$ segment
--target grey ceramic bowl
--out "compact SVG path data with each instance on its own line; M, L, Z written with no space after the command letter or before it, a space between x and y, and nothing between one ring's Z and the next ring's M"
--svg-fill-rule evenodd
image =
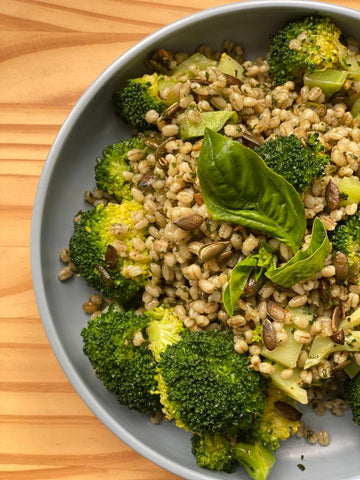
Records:
M96 156L109 144L129 136L129 129L114 115L111 100L112 92L127 79L144 73L144 61L153 50L162 47L177 51L192 50L204 42L218 49L226 38L243 43L248 59L267 52L269 35L289 20L298 16L317 13L331 16L346 34L360 37L360 12L328 4L302 1L258 0L231 4L197 13L163 28L137 44L116 61L95 81L78 102L61 129L47 159L40 181L36 198L32 226L31 250L34 286L39 309L47 335L58 360L77 392L102 422L122 440L142 455L170 471L189 480L248 478L245 470L240 470L232 476L224 473L212 472L198 468L191 453L190 435L171 424L153 426L148 418L120 406L94 375L87 359L83 354L80 333L87 320L80 307L91 291L82 280L75 278L62 284L56 277L61 265L58 259L60 248L67 244L73 229L72 218L77 211L87 206L83 203L83 190L94 187L94 166ZM354 480L360 478L360 456L357 452L360 438L360 430L353 424L349 411L343 418L326 415L321 418L306 412L305 421L314 425L315 431L325 428L330 432L331 442L329 447L310 446L302 439L294 439L287 442L278 450L276 464L271 475L272 480L299 479ZM298 464L306 466L305 471L299 471Z

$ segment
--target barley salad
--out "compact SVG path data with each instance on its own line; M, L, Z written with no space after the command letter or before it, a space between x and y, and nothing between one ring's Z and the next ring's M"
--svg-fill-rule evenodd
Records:
M303 437L310 442L326 446L330 440L327 430L317 431L302 423L298 404L308 405L321 415L327 410L338 416L350 405L355 422L359 424L360 318L360 239L360 80L358 47L355 39L343 39L338 28L329 18L309 17L291 22L270 39L269 52L254 60L248 60L241 45L226 40L218 52L202 45L193 53L157 51L149 59L145 76L130 80L113 94L114 109L131 127L133 136L107 147L95 162L96 190L84 192L91 207L74 215L74 235L59 254L65 265L58 277L65 282L75 274L84 278L95 290L82 306L91 317L83 332L84 348L96 373L124 405L150 415L155 424L164 418L193 433L193 452L200 467L231 472L236 462L242 464L255 480L268 478L274 460L271 452L290 436ZM220 339L220 331L231 344L231 355L246 360L246 371L253 382L266 380L264 398L249 411L257 432L241 425L234 430L218 419L205 428L210 406L202 406L195 423L178 406L180 397L162 369L169 351L174 361L177 346L190 341L182 331L201 338ZM133 399L143 395L143 384L137 392L120 391L119 382L129 388L122 356L124 346L130 351L144 349L154 360L144 403ZM109 336L121 323L128 329L120 331L125 344L116 344ZM211 393L194 389L188 396L201 398ZM238 414L245 400L234 399ZM244 395L250 405L251 381ZM219 390L225 386L219 379ZM164 335L162 322L168 329Z

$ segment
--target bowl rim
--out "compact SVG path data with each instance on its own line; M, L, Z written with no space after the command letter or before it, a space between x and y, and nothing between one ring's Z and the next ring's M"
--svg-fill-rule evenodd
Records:
M56 160L72 129L77 120L82 114L93 97L110 78L125 64L140 53L145 45L156 43L172 31L207 19L215 15L250 9L260 9L271 4L273 8L304 8L314 9L320 13L326 11L327 14L343 14L360 19L360 11L349 7L311 0L245 0L201 10L178 19L148 35L127 50L110 64L90 85L81 96L74 106L61 127L50 149L42 170L36 192L32 215L30 239L30 254L33 285L38 309L43 326L49 342L60 366L77 393L99 420L122 441L145 458L176 475L180 475L189 480L208 480L206 473L202 474L169 459L160 454L150 446L146 445L118 423L113 417L93 396L91 391L86 385L67 356L65 349L60 339L57 335L50 311L42 268L41 241L42 223L46 202L47 188L56 164Z

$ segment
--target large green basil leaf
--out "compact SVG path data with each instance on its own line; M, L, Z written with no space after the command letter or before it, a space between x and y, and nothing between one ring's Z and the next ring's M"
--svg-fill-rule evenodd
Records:
M258 263L258 259L256 255L250 255L236 265L231 272L230 278L228 283L223 293L223 303L225 308L230 318L233 314L235 305L245 288L248 280L254 268Z
M291 260L281 267L273 269L270 268L265 274L270 280L284 287L289 287L304 279L313 277L315 274L323 268L325 259L327 258L330 252L330 244L325 227L319 218L316 218L313 225L311 240L309 246L304 250L297 253Z
M230 139L210 130L206 129L204 138L198 162L198 173L202 194L207 208L212 217L217 220L221 220L243 225L269 234L283 242L291 248L293 252L297 252L304 235L306 227L305 209L300 197L294 188L287 181L267 167L264 161L252 150Z

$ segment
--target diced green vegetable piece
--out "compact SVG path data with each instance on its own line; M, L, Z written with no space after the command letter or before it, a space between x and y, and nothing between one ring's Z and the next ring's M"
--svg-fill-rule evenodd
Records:
M341 193L343 193L347 196L346 200L342 200L341 203L343 205L354 203L360 203L360 180L354 177L343 177L339 183L338 187Z
M274 364L275 371L270 377L275 386L286 393L289 397L297 401L302 404L308 404L308 398L307 391L299 386L300 380L300 371L298 368L294 369L293 375L289 378L285 379L281 377L281 372L285 369L280 365Z
M345 340L344 344L338 344L333 342L330 337L326 337L316 336L311 346L308 358L305 363L304 368L307 369L312 367L318 364L323 359L328 357L332 353L338 351L360 351L360 331L354 331L345 336Z
M358 118L360 115L360 97L356 99L351 109L351 114L352 114L354 118Z
M233 58L227 54L223 53L220 58L220 60L217 67L218 70L223 73L234 77L240 80L244 79L243 78L243 74L244 68Z
M285 367L290 368L295 368L302 348L302 345L295 341L292 331L293 327L288 325L284 327L288 336L288 341L285 345L281 345L270 351L264 345L261 351L261 355L268 359L280 364Z
M310 88L317 87L321 88L325 95L329 97L341 89L348 75L348 72L341 70L326 69L328 70L315 71L311 73L306 73L304 76L304 84Z
M179 100L179 96L173 93L170 93L172 94L166 96L166 97L162 95L162 93L165 89L171 92L174 92L174 86L175 84L173 80L169 79L169 77L159 76L158 85L159 95L161 99L165 104L167 106L169 106Z
M351 379L355 377L360 371L360 366L354 361L352 361L352 363L346 367L344 369L345 372Z
M205 130L207 128L217 132L223 128L226 123L230 120L236 122L238 118L237 113L233 111L212 111L208 112L201 112L200 115L201 119L200 122L194 122L190 120L188 114L185 114L183 118L180 123L180 136L182 140L204 136Z
M340 324L340 328L344 329L345 331L348 330L354 329L356 327L360 325L360 308L356 309L351 315L346 317Z
M218 63L216 61L209 58L198 52L196 52L188 58L179 64L171 73L171 77L177 76L184 73L190 73L189 68L192 64L198 66L201 70L205 70L208 66L214 66Z

